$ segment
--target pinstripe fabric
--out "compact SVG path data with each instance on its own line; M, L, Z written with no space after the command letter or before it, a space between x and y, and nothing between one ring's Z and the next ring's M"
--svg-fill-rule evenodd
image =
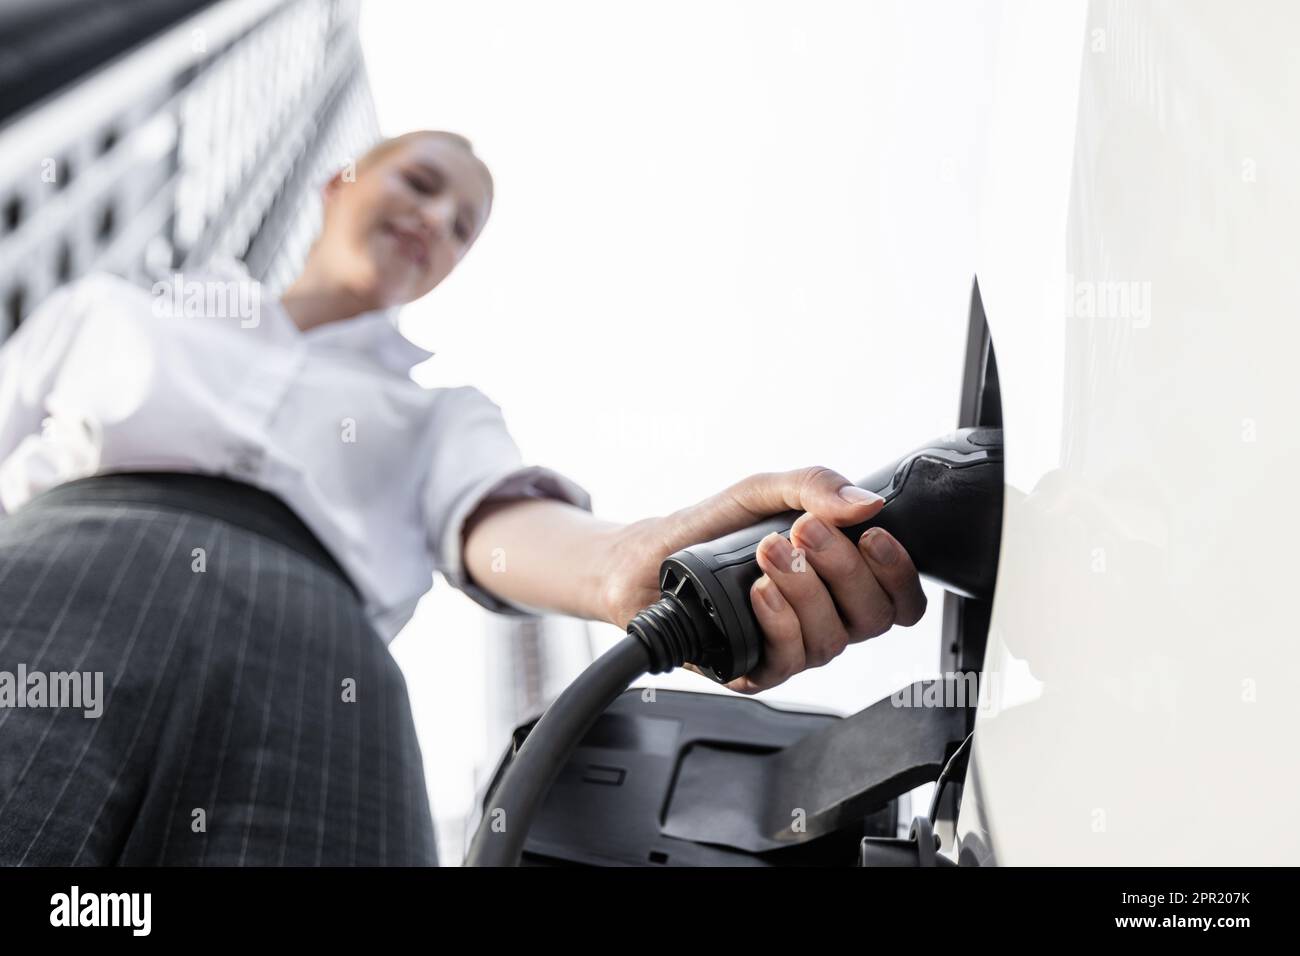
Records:
M421 760L403 676L352 592L328 571L276 541L204 514L126 503L43 505L39 497L0 522L0 670L103 672L103 716L91 719L76 709L0 707L0 865L429 865L438 861ZM205 550L206 570L193 570L197 548ZM344 699L345 681L355 682L355 702Z

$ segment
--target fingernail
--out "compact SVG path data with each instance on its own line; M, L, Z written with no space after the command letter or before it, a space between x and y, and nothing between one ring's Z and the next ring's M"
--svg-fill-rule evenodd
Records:
M858 487L854 485L845 485L839 489L839 496L844 500L853 504L872 503L884 500L881 496L867 490Z
M816 550L822 549L830 540L828 529L821 521L814 517L807 517L799 524L798 531L799 538L807 542Z
M769 578L766 583L759 588L761 592L764 600L772 611L780 611L784 609L786 605L784 599L779 590Z
M789 561L792 555L792 547L790 543L781 533L774 533L768 538L772 539L765 545L765 552L768 558L783 569L788 570Z
M878 529L872 529L868 534L867 549L872 558L878 562L887 565L891 564L897 559L898 551L895 545L889 536Z

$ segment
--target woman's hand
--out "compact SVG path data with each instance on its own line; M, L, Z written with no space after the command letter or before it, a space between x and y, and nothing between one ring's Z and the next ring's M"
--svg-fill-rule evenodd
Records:
M911 626L921 618L927 605L915 567L903 547L883 529L870 529L856 543L836 529L868 520L883 507L883 499L857 488L840 474L819 466L787 472L756 474L699 503L663 517L649 518L624 527L614 541L604 597L606 619L624 629L633 615L659 598L658 573L662 559L679 550L755 524L764 517L791 509L806 511L791 528L792 543L774 532L760 543L756 557L763 573L751 589L751 602L765 638L762 661L754 671L725 685L736 692L750 694L775 686L805 669L822 666L840 654L847 646L884 633L894 625Z

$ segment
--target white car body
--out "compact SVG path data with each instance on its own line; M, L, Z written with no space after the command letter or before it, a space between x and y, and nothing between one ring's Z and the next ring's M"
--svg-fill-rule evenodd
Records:
M958 823L960 853L967 863L1218 865L1295 863L1300 840L1286 815L1300 805L1294 678L1300 668L1300 632L1293 600L1300 518L1293 488L1300 471L1299 274L1295 260L1300 214L1300 124L1289 110L1300 101L1300 6L1282 3L1023 3L1003 9L986 181L982 198L979 280L999 367L1006 443L1006 498L1001 556L971 762Z

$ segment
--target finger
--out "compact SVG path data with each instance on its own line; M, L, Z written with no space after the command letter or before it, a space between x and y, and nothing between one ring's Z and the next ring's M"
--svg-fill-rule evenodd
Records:
M724 685L729 689L742 694L754 694L767 688L758 684L748 676L742 676Z
M748 674L729 685L743 693L752 693L778 685L805 667L803 640L798 619L794 611L771 579L765 575L757 580L750 590L751 602L764 636L763 654L759 665Z
M763 518L789 509L811 511L835 526L841 527L862 522L875 515L883 505L883 499L874 493L857 488L839 473L819 465L785 472L762 473L750 476L697 504L672 514L672 541L682 540L689 544L713 539L756 523Z
M742 676L722 685L729 689L741 694L753 694L764 688L754 685L748 676ZM687 662L681 665L682 669L688 670L710 681L714 681L713 675L703 670L700 666L690 662Z
M850 644L883 634L894 624L895 608L892 599L879 584L855 542L839 531L829 527L813 514L807 513L797 520L791 530L791 537L802 550L836 603Z
M755 684L748 676L742 676L722 685L738 693L751 694L763 689ZM713 675L704 671L699 665L689 662L681 664L682 669L688 670L710 681L714 680Z
M801 550L797 553L781 534L773 533L762 540L757 550L758 565L775 584L784 598L792 606L802 633L806 667L821 667L841 653L849 641L849 636L828 590Z
M901 544L888 532L879 528L871 528L859 540L859 549L880 585L889 596L894 606L894 623L907 628L921 619L927 607L927 599L921 585L914 563Z

